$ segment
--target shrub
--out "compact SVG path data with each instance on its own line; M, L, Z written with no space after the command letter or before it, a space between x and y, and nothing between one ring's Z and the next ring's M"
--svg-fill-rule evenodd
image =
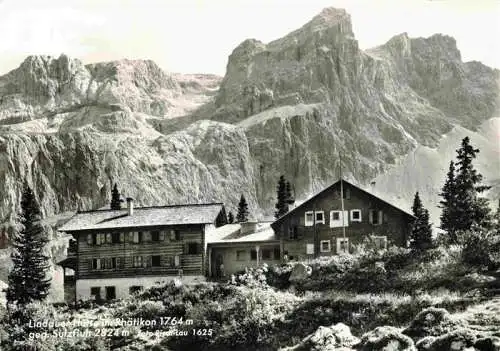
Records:
M194 321L194 325L180 327L190 331L194 329L211 331L210 335L206 334L174 337L163 342L169 348L175 350L262 350L273 348L276 333L275 322L282 319L296 304L299 299L292 294L274 291L267 288L249 288L242 286L235 288L234 294L224 299L193 305L187 310L187 316Z
M482 230L472 230L474 231L463 232L460 237L463 244L462 258L465 263L477 266L494 266L498 264L498 248L500 240L492 231Z
M289 279L293 268L293 264L289 263L279 265L275 265L269 268L265 274L267 283L270 286L281 290L286 289L290 287L290 283Z

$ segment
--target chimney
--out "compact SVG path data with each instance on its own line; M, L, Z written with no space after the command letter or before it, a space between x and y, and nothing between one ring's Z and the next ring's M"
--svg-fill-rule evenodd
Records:
M133 198L129 197L126 198L128 214L129 216L133 215Z
M258 223L257 221L248 221L246 222L241 222L240 225L241 226L240 233L242 235L249 233L254 233L257 231Z

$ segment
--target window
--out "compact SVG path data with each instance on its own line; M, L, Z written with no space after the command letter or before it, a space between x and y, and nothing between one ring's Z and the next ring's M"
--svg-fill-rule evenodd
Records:
M345 188L344 186L343 191L343 198L346 199L350 199L351 197L350 190L349 188Z
M262 259L265 260L270 260L271 258L271 253L272 253L271 249L262 249Z
M331 250L331 244L330 240L324 240L320 241L320 248L321 252L330 252Z
M257 260L257 251L254 249L252 249L251 252L251 260Z
M134 295L132 294L136 294L143 290L143 286L130 286L129 289L129 294Z
M288 228L289 234L289 239L298 239L298 233L297 226L291 226Z
M95 258L93 259L92 260L92 269L95 270L99 270L104 268L103 265L103 261L99 258Z
M325 211L316 211L315 214L316 224L323 224L325 223L324 212Z
M353 210L351 210L350 216L351 216L350 220L352 221L350 222L361 222L362 220L361 214L361 210L357 209Z
M191 255L196 255L201 253L200 244L195 242L193 243L187 243L186 254Z
M387 236L373 236L373 240L374 242L375 248L379 250L383 250L387 249Z
M107 243L111 244L112 242L112 235L111 233L107 233L105 236L106 243Z
M143 266L143 260L142 256L134 256L133 259L133 267L138 268L144 267Z
M315 253L314 250L314 244L308 244L310 243L306 244L306 254L311 255L313 255Z
M337 254L344 253L349 253L349 239L347 238L337 238Z
M107 286L105 287L106 291L106 299L108 300L112 300L116 298L116 290L115 286Z
M281 252L279 247L277 247L273 249L273 255L275 260L280 260L281 258Z
M160 232L158 231L152 231L151 234L151 241L158 242L156 241L160 241Z
M342 215L342 211L334 210L335 211L330 211L330 227L332 228L346 226L344 227L348 227L348 211L344 211Z
M100 298L101 292L101 287L91 287L90 290L90 295L95 299L96 299Z
M372 209L369 212L369 220L372 225L379 225L383 223L383 211L379 211Z
M170 233L170 240L173 241L179 241L180 239L180 231L178 230L171 230Z
M312 211L308 211L306 212L305 213L305 226L312 226L314 223L314 212Z
M244 250L237 250L236 253L236 260L241 261L245 260L246 256L246 251Z
M133 232L133 242L135 243L139 243L143 242L143 232L141 231L137 232Z
M120 243L121 241L121 234L123 233L112 233L112 243L117 244L115 243Z
M159 255L155 255L153 256L152 257L151 262L151 266L153 267L157 267L161 266L161 256Z
M89 246L94 244L93 240L93 236L92 234L88 234L87 237L87 245L89 245Z

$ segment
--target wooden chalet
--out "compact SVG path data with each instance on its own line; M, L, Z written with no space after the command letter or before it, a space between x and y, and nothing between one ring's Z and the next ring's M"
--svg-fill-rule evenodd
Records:
M106 299L120 298L156 283L178 278L185 282L203 281L206 273L206 237L216 226L224 212L223 203L195 204L134 208L132 199L127 198L127 208L119 210L105 209L79 212L58 230L70 234L75 239L70 244L67 258L58 264L64 267L73 269L75 276L75 299L81 299L92 297Z
M343 179L341 179L290 211L275 221L271 225L280 241L282 253L290 259L303 260L317 257L337 254L350 251L353 244L361 243L367 236L372 236L380 248L386 248L388 243L399 246L406 246L408 242L414 215Z

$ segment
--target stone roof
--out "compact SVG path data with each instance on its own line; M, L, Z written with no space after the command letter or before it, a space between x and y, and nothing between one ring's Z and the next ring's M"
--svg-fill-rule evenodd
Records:
M62 227L58 229L59 231L70 232L86 230L126 228L175 225L184 224L205 224L214 223L223 206L223 203L211 203L209 204L193 204L147 207L137 207L133 209L133 214L129 216L126 208L119 210L102 209L98 210L78 212L66 223Z

